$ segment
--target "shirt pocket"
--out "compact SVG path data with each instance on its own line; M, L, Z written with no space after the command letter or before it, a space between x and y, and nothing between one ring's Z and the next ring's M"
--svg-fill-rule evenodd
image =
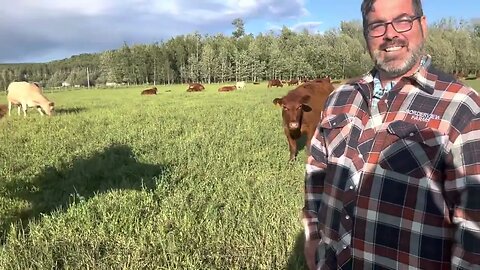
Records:
M384 150L381 151L379 165L384 169L417 178L423 178L431 175L436 168L433 166L437 164L442 150L443 140L446 136L438 130L428 127L424 125L420 125L403 121L395 121L388 125Z
M349 136L351 125L349 125L353 122L354 116L347 114L339 114L337 115L330 115L322 119L320 123L320 129L324 136L326 142L326 146L327 152L329 157L334 157L338 158L344 154L347 146L347 139Z

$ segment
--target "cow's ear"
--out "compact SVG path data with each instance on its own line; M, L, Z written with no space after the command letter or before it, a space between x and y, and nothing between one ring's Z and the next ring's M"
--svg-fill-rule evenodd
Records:
M282 105L282 99L280 98L276 98L273 100L273 104L278 105Z
M308 105L306 104L302 104L302 110L306 112L309 112L313 109Z

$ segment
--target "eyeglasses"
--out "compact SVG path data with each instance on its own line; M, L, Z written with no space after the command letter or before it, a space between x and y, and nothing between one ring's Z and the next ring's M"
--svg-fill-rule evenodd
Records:
M368 35L371 37L380 37L382 36L386 33L387 27L390 23L394 29L397 33L401 33L406 32L412 29L413 23L416 20L422 17L423 16L413 16L411 17L401 17L403 18L393 20L389 22L376 22L368 25L367 27Z

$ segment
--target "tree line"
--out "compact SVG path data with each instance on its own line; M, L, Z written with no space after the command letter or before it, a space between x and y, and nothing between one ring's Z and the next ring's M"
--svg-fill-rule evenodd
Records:
M221 34L213 35L202 35L197 32L191 34L176 36L168 40L150 44L138 44L130 45L126 43L120 48L99 53L77 55L67 59L45 63L23 64L0 64L0 89L6 89L10 81L35 81L46 87L59 87L64 83L83 86L99 86L111 83L135 85L142 84L164 84L198 82L208 83L234 81L260 81L274 78L287 79L306 77L313 78L329 76L337 79L353 77L365 73L373 66L364 41L362 25L360 21L341 22L340 27L321 33L312 33L308 31L295 32L286 27L277 32L271 31L254 35L245 33L243 20L235 19L232 23L234 30L230 36ZM480 71L480 22L457 20L450 18L441 20L429 26L425 51L433 56L433 62L436 67L451 73L476 74Z

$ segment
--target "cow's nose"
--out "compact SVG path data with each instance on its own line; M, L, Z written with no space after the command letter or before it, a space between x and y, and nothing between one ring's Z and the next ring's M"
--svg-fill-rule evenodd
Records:
M299 127L299 123L297 122L290 122L289 124L289 128L292 129L297 129Z

